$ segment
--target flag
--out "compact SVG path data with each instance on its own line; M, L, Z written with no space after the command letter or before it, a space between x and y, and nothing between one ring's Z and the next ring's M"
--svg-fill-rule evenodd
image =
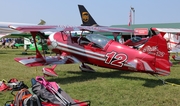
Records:
M132 13L130 9L129 17L129 21L128 26L131 26L132 20Z

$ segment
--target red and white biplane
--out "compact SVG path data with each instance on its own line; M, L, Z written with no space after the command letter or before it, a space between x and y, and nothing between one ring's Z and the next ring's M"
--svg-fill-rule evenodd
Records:
M169 55L166 40L159 35L151 37L144 45L140 50L133 49L125 45L119 43L113 40L109 39L104 36L100 34L95 34L91 33L84 36L72 36L71 33L65 33L68 31L75 31L79 30L83 32L84 31L113 32L111 33L118 32L133 32L133 30L125 29L126 28L103 27L81 26L68 27L55 25L53 26L46 25L42 26L37 25L33 26L16 26L10 25L9 27L15 30L26 32L30 32L36 43L35 38L38 35L42 37L44 36L43 32L50 31L54 32L48 38L46 42L50 50L60 55L54 56L43 56L38 50L36 45L36 57L23 57L15 58L15 62L16 61L26 66L41 66L48 65L59 64L82 63L79 68L83 71L95 71L86 64L91 64L97 66L114 69L121 70L137 72L145 73L149 73L153 75L158 75L165 76L170 74L170 68ZM54 76L58 75L53 71L49 73L44 69L44 74ZM53 65L53 70L55 67Z

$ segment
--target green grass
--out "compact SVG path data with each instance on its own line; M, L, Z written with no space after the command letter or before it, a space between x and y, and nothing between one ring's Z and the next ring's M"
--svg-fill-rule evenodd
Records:
M92 66L96 71L96 73L82 73L79 68L79 64L71 64L67 65L57 65L56 72L58 73L58 77L48 77L47 79L50 81L56 81L64 91L66 91L72 98L82 100L90 100L92 106L180 106L179 98L180 96L180 85L172 86L171 84L167 84L163 85L162 81L161 81L154 77L148 74L140 73L135 73L123 71L118 71L111 69L102 68L94 66ZM8 49L4 49L0 50L0 80L4 79L8 80L12 78L16 78L19 80L23 81L31 88L30 79L38 76L42 76L42 67L37 67L37 72L35 67L31 68L22 65L14 61L14 57L21 57L27 55L21 55L22 49ZM174 64L171 70L170 76L160 77L171 83L180 84L180 66L177 62L173 61ZM7 100L12 100L13 98L9 91L0 92L0 106L3 106ZM29 52L30 55L34 55L34 52Z

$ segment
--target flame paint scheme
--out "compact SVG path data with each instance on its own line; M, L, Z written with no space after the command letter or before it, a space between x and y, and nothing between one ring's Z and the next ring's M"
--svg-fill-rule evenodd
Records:
M39 25L33 26L9 26L9 27L16 30L26 32L30 32L34 38L39 35L43 36L43 32L48 31L55 31L49 37L47 41L48 48L60 56L42 56L36 48L36 57L16 58L14 59L24 65L29 66L40 66L56 64L63 64L76 63L81 62L80 69L83 70L94 70L89 67L85 63L94 65L102 67L115 69L122 70L138 72L154 74L165 76L170 74L170 67L169 56L167 48L166 40L159 35L153 37L148 40L143 47L138 50L133 49L125 45L119 43L113 40L111 40L102 35L98 34L88 34L85 36L71 36L71 34L65 31L72 31L79 30L84 31L84 30L88 31L109 32L134 32L131 30L122 28L106 27L100 27L80 26L72 27L50 26L37 26Z

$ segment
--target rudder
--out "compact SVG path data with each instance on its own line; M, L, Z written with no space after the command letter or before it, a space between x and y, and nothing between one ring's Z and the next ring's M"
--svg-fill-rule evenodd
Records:
M145 42L145 44L141 49L140 47L140 51L141 51L155 57L154 67L155 67L158 74L163 75L169 75L170 71L170 67L171 65L169 59L169 55L168 51L167 44L166 40L159 34L160 35L156 35L150 38L146 44Z

